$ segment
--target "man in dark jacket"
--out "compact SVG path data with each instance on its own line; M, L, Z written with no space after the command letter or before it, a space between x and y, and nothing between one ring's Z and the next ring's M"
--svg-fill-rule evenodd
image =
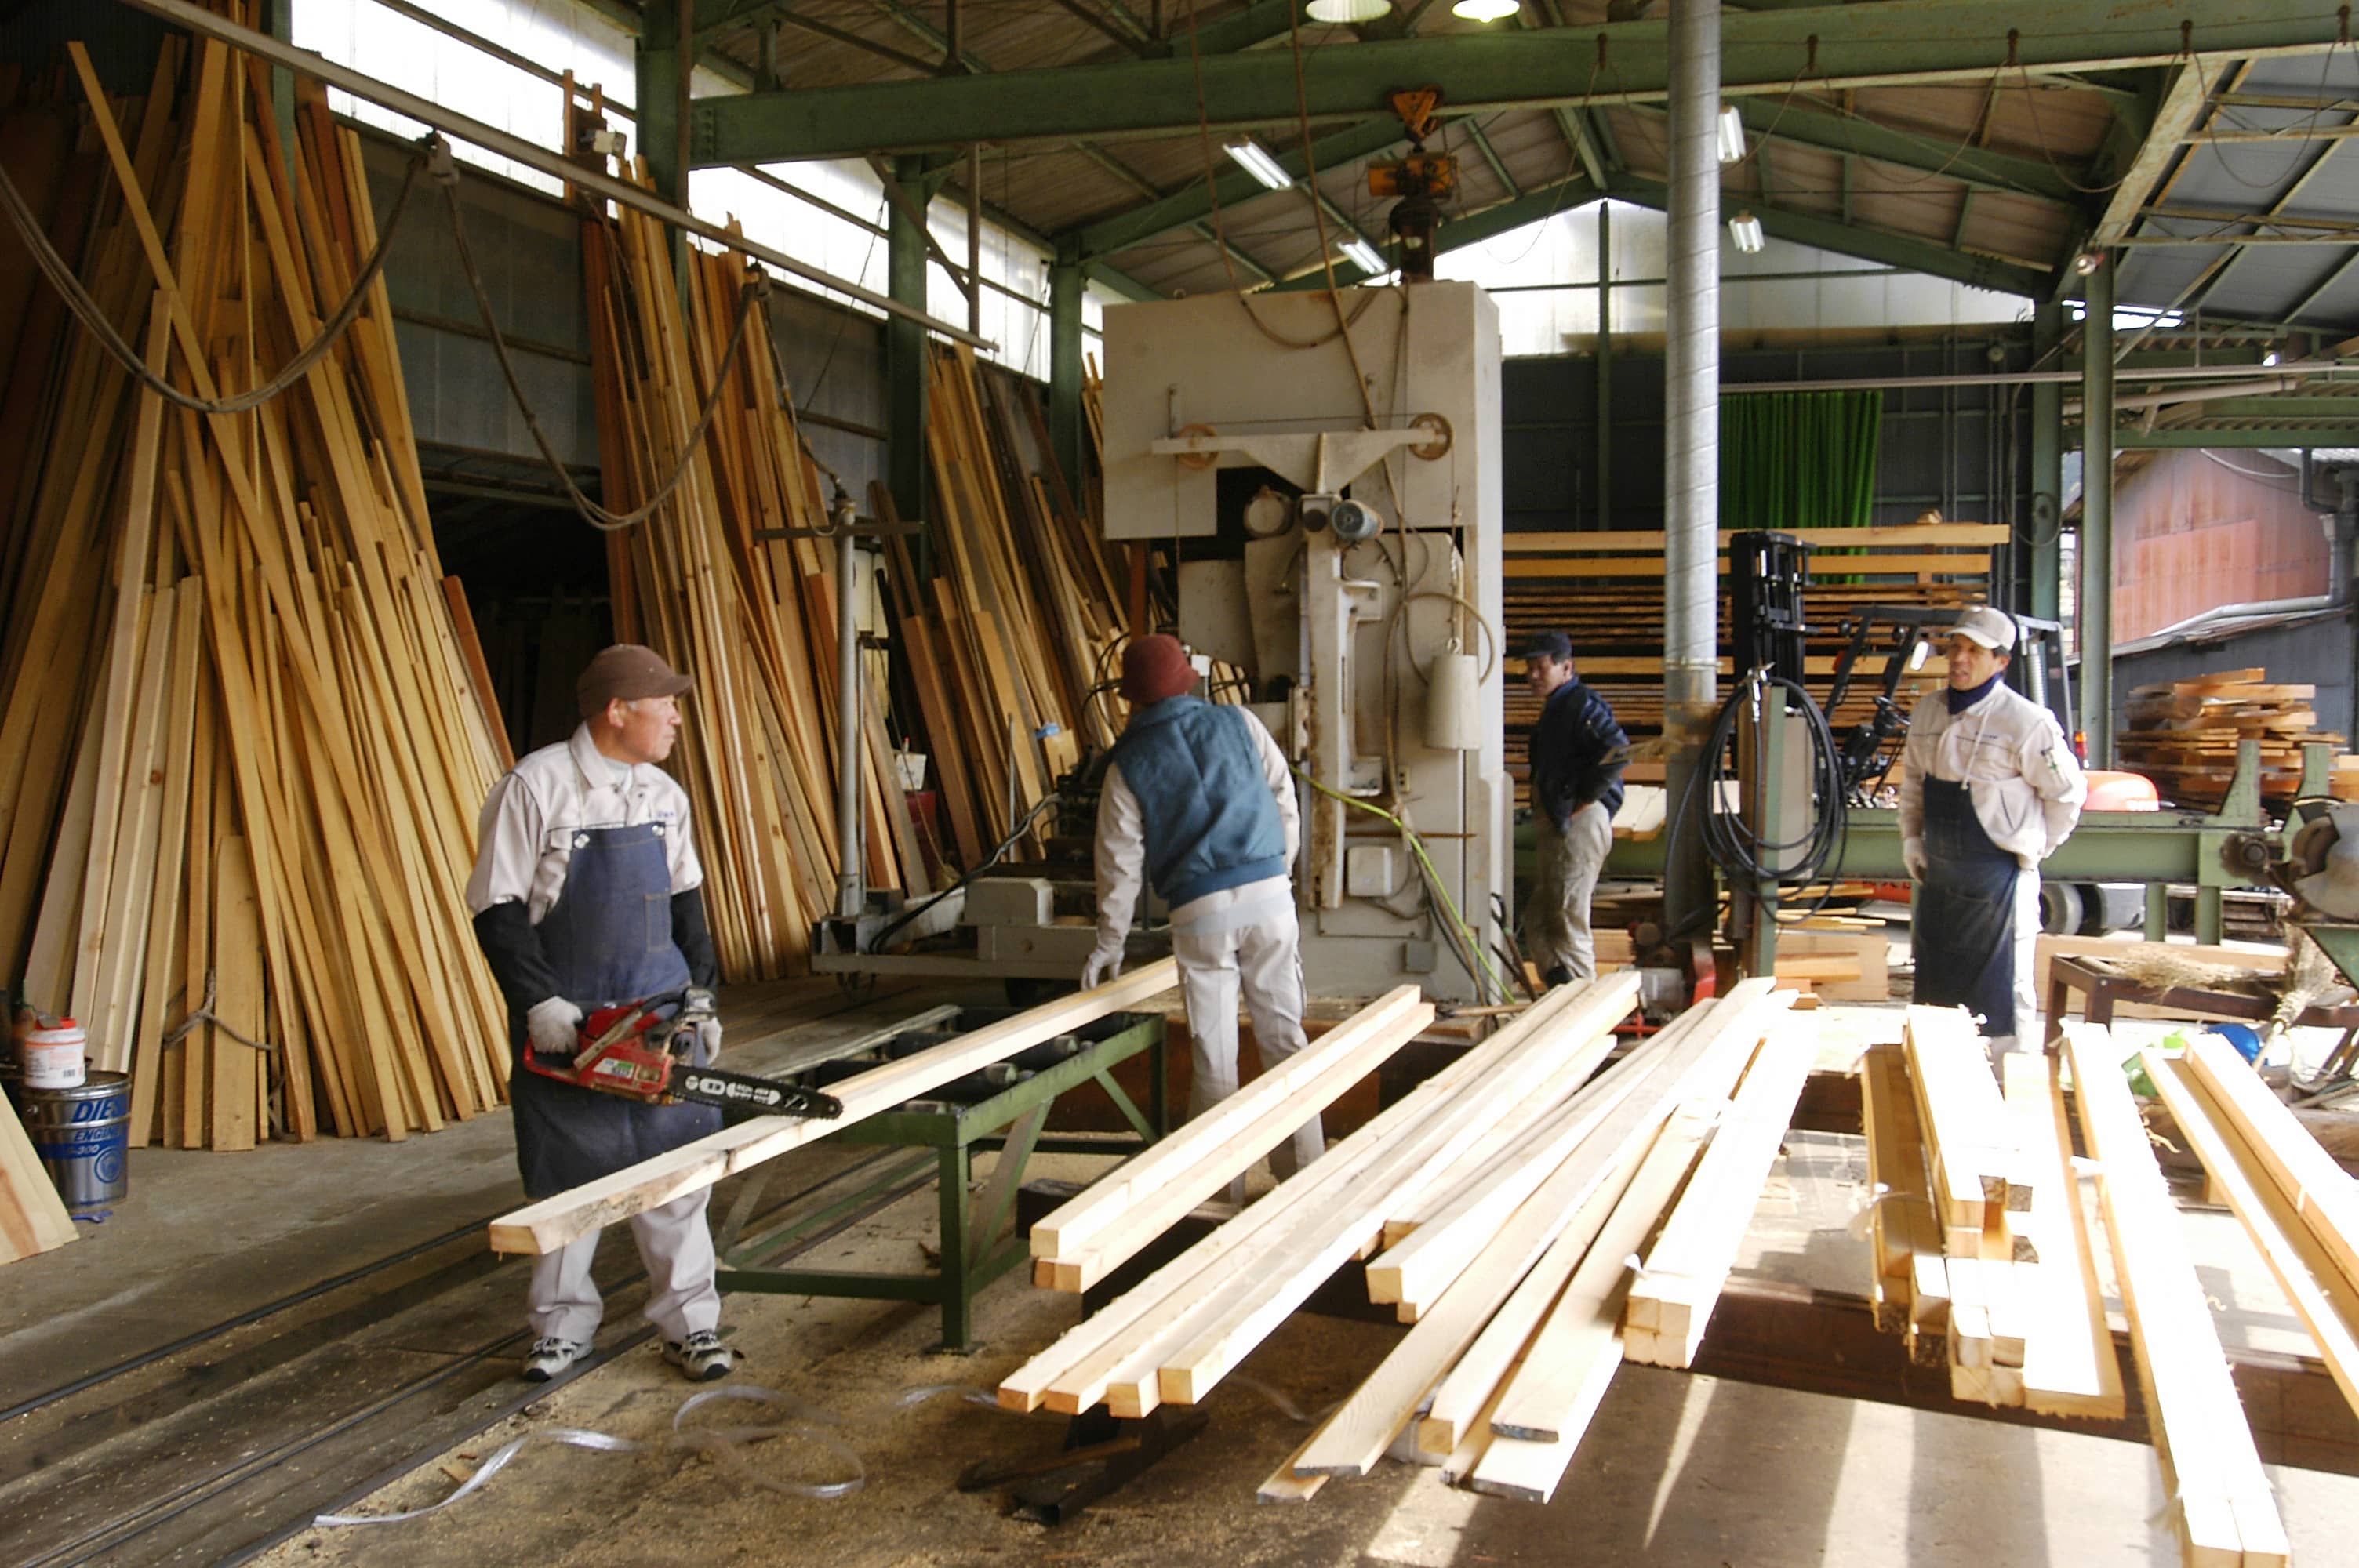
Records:
M480 942L509 1006L514 1069L510 1076L519 1167L527 1195L538 1200L590 1182L719 1130L720 1111L697 1105L653 1107L538 1075L525 1067L527 1053L570 1058L585 1014L600 1007L690 986L708 989L718 981L685 791L658 765L671 752L681 720L676 699L691 685L647 647L620 643L598 654L576 682L582 723L570 739L527 755L495 786L479 820L479 857L466 893ZM646 1314L664 1335L666 1357L694 1382L727 1375L733 1354L719 1343L715 1257L701 1189L629 1220L650 1281ZM590 1352L603 1306L591 1273L599 1236L596 1231L533 1261L527 1309L536 1338L523 1364L527 1380L548 1381ZM698 1065L708 1065L720 1049L720 1027L710 1020L699 1028Z
M1611 845L1611 821L1624 796L1621 774L1628 754L1628 739L1603 697L1577 678L1570 639L1559 631L1535 635L1527 652L1527 685L1545 703L1530 743L1530 796L1538 855L1538 876L1523 914L1523 944L1550 986L1595 976L1595 957L1589 920L1591 894Z

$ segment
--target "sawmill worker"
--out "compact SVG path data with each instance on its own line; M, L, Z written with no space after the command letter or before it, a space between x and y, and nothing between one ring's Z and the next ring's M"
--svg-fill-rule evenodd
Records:
M1192 694L1198 675L1178 638L1157 635L1135 640L1125 651L1120 689L1133 711L1103 776L1096 827L1097 941L1082 977L1085 988L1118 975L1143 879L1166 902L1192 1046L1191 1117L1235 1093L1238 1087L1238 1003L1242 991L1266 1071L1306 1046L1299 927L1290 872L1299 842L1299 815L1287 759L1265 726L1244 708L1214 705ZM1271 1153L1272 1171L1282 1180L1318 1158L1324 1147L1322 1124L1314 1117ZM1231 1195L1242 1198L1241 1177Z
M1962 1006L1979 1015L1995 1051L2039 1045L2032 964L2039 925L2039 863L2071 833L2088 792L2082 770L2053 714L2004 682L2018 634L2013 620L1995 608L1981 606L1963 612L1946 642L1948 687L1920 699L1910 719L1898 796L1904 860L1919 889L1912 925L1917 1003Z
M720 1110L695 1105L651 1106L538 1075L522 1065L527 1050L570 1060L587 1011L690 986L711 989L718 977L684 790L658 765L672 752L681 720L677 698L692 685L648 647L619 643L596 654L576 681L581 724L568 740L529 753L495 785L479 818L479 856L466 892L477 935L508 1005L514 1067L509 1078L520 1171L527 1195L539 1200L614 1173L719 1130ZM646 1314L665 1337L664 1357L693 1382L726 1376L733 1357L717 1338L720 1305L705 1189L633 1217L630 1225L650 1282ZM526 1379L545 1382L590 1352L603 1313L592 1273L598 1232L534 1260L527 1306L535 1340L523 1364ZM709 1065L721 1045L718 1023L701 1023L696 1065Z
M1527 648L1527 685L1544 705L1530 742L1530 796L1538 857L1536 881L1522 914L1523 943L1549 987L1595 978L1595 960L1589 910L1594 886L1612 845L1612 818L1625 796L1621 773L1630 752L1628 738L1603 697L1579 679L1568 635L1549 630L1536 634Z

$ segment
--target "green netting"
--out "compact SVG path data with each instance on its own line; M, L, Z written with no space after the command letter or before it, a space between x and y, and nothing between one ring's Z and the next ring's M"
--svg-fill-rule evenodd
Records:
M1735 529L1786 529L1863 526L1871 521L1879 444L1882 394L1878 391L1724 395L1720 402L1719 496L1721 527Z

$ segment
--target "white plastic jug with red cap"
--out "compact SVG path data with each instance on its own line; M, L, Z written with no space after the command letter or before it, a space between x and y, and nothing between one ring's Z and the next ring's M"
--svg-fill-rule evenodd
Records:
M51 1024L38 1025L19 1039L25 1087L31 1089L60 1089L80 1087L86 1080L88 1043L85 1031L72 1018L63 1018Z

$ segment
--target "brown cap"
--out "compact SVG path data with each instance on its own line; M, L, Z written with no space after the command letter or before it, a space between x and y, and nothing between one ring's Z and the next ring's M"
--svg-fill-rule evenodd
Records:
M576 689L579 713L585 720L603 711L613 699L631 700L677 696L691 688L692 678L676 673L655 651L641 644L625 643L608 646L594 656L578 677Z
M1192 691L1199 677L1179 639L1165 633L1136 639L1125 649L1120 693L1131 703L1145 706Z

